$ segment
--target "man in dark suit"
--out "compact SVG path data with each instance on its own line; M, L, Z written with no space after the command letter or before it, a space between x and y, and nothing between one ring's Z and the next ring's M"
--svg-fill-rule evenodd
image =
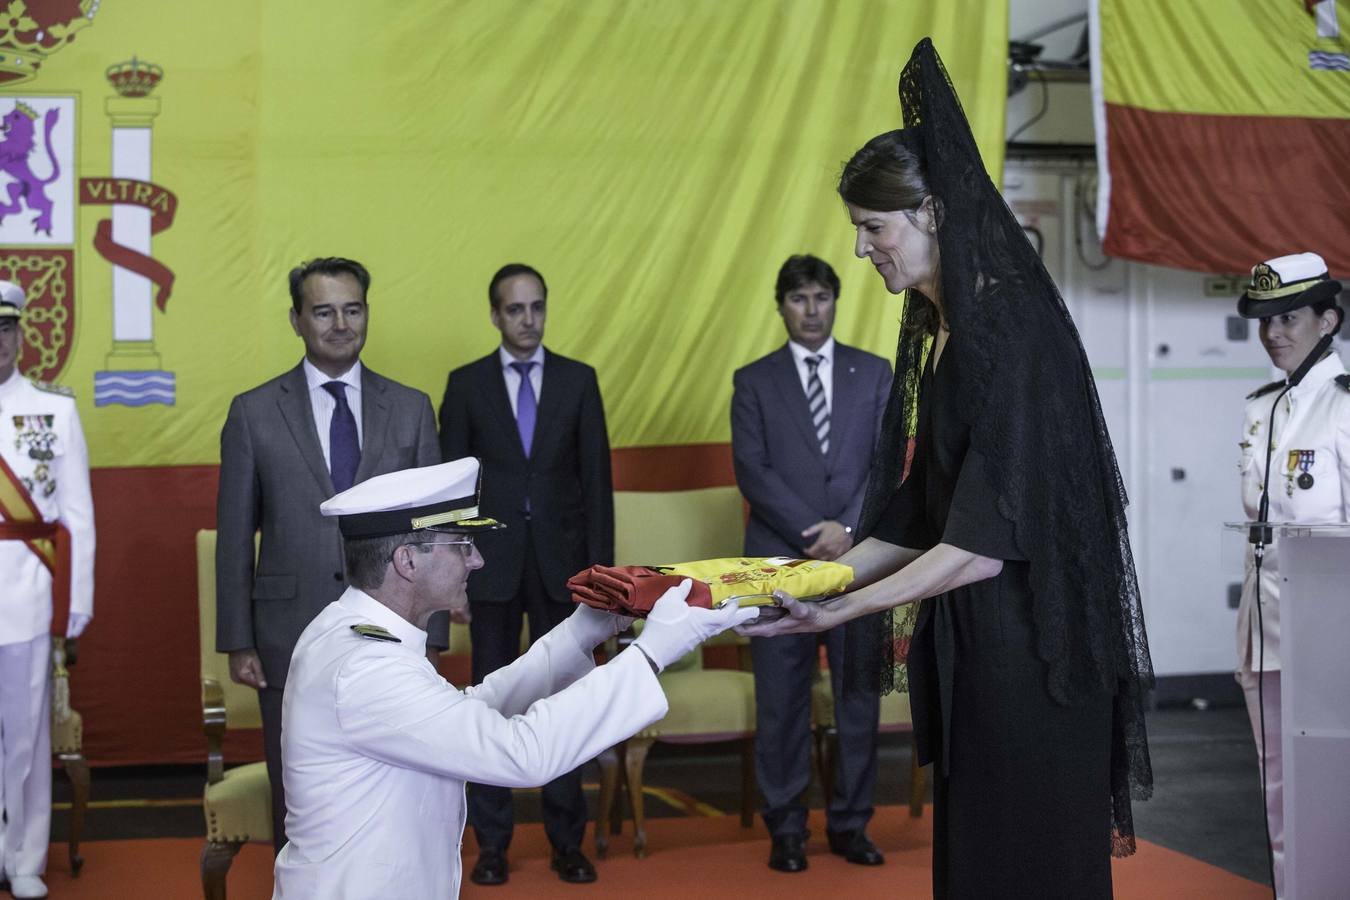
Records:
M294 644L310 621L344 591L343 542L334 519L320 516L319 505L331 496L375 475L440 462L429 397L363 368L358 358L366 339L369 274L358 262L340 258L319 258L290 271L291 325L305 344L305 357L297 367L233 399L221 437L221 460L217 512L217 651L229 653L231 679L259 690L265 753L272 790L274 847L278 853L286 841L280 741L283 690ZM431 624L429 646L448 646L448 618ZM255 532L261 530L261 540L255 565Z
M481 535L478 546L491 564L473 573L468 581L473 682L477 683L518 656L523 618L528 620L531 644L568 616L573 605L566 587L567 578L591 564L613 564L614 534L610 455L603 406L594 369L542 347L548 289L541 274L526 264L510 264L497 271L489 284L490 316L502 339L498 350L450 373L440 413L440 439L443 460L476 455L483 463L482 503L509 527ZM543 786L542 817L553 851L552 865L564 882L593 882L596 870L580 850L587 818L580 768ZM477 884L503 884L509 875L506 854L513 831L512 797L507 788L468 784L468 822L474 826L481 853L469 877Z
M850 548L861 508L870 462L891 383L890 365L880 357L835 342L831 336L840 282L830 266L814 256L790 256L778 274L775 297L788 334L788 344L735 372L732 408L732 445L737 484L750 506L745 543L745 554L834 560ZM810 779L810 700L812 676L818 665L817 634L751 639L757 697L757 778L765 800L763 816L772 838L769 867L790 873L805 870L806 808L802 800ZM873 809L879 695L842 693L844 635L841 627L823 635L832 676L839 737L834 796L826 813L830 850L857 864L876 865L884 861L864 831Z

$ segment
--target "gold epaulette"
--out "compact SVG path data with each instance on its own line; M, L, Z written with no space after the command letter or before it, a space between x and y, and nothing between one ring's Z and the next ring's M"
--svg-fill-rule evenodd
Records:
M35 379L31 379L32 385L39 390L45 392L73 398L75 395L73 389L69 387Z
M1275 381L1259 388L1245 396L1248 400L1257 398L1269 393L1286 385L1284 381Z
M379 641L401 643L401 639L394 635L392 633L380 626L368 624L360 624L356 625L352 625L351 629L359 635L365 638Z

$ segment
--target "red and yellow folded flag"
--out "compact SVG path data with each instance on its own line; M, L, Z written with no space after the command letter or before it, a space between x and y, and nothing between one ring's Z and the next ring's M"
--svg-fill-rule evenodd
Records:
M688 577L693 583L686 603L691 606L713 608L732 602L744 607L774 605L773 591L781 590L800 598L818 599L843 592L854 577L851 567L835 562L774 557L770 558L725 558L655 566L592 566L569 579L568 586L575 602L620 614L644 618L664 592Z

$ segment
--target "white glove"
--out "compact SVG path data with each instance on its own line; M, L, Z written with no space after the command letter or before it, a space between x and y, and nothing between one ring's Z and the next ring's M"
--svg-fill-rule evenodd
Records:
M68 625L66 634L66 638L71 639L79 638L93 617L91 616L79 613L71 612L68 619Z
M686 600L691 588L691 581L685 578L678 586L668 589L655 603L646 620L642 632L634 643L661 670L696 648L704 641L734 626L752 621L759 615L759 608L739 608L733 605L722 609L712 610L688 606Z
M611 613L582 604L577 604L576 610L562 623L583 653L589 654L600 644L606 640L627 630L633 624L634 618Z

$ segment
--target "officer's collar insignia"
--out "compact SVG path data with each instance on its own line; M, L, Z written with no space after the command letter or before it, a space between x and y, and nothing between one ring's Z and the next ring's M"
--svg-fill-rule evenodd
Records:
M373 640L389 642L401 643L401 639L384 628L380 626L368 624L359 624L350 626L352 630L362 637Z
M1334 379L1338 385L1348 391L1350 391L1350 373L1346 373L1338 376Z
M1245 399L1254 399L1262 396L1284 386L1286 382L1282 380L1269 383L1248 394Z

